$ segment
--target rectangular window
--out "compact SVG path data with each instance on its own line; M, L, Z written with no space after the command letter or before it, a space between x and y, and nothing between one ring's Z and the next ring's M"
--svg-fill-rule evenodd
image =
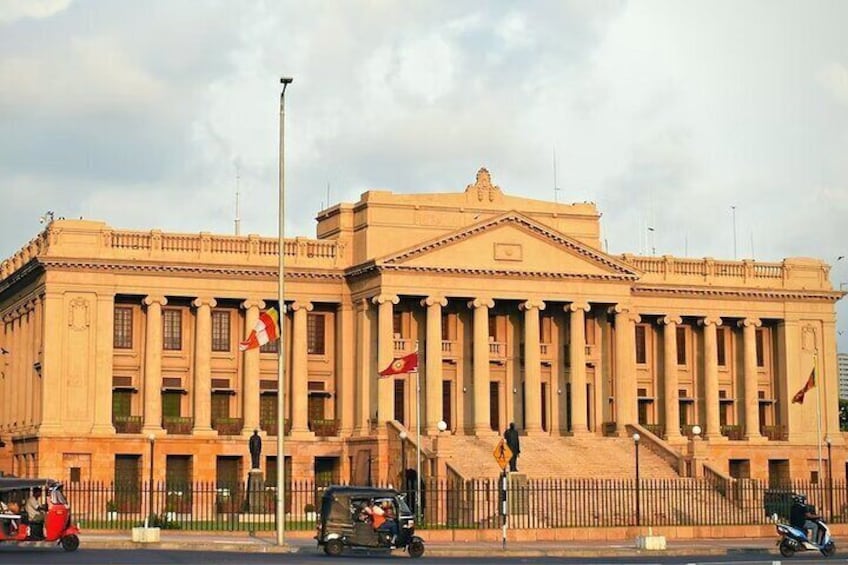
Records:
M163 309L163 350L178 351L182 349L182 312L178 309Z
M262 394L260 397L260 419L263 429L277 425L277 393L271 394Z
M488 336L492 342L497 340L497 317L491 314L488 319Z
M540 316L539 321L540 327L539 331L540 339L540 343L548 344L552 342L552 328L553 326L552 321L553 321L551 316Z
M230 394L213 392L211 396L211 419L213 423L221 419L225 419L230 417Z
M686 338L686 327L677 327L676 330L677 356L677 365L686 365L687 361Z
M647 361L646 354L647 356L646 329L644 325L636 325L635 330L635 338L636 360L636 364L646 364Z
M214 310L212 313L212 351L217 352L230 352L230 330L231 314L229 310Z
M162 417L181 417L181 400L182 394L179 392L173 392L169 391L167 392L163 392L161 396L162 406Z
M449 314L443 312L441 316L441 339L444 341L450 341L450 329L449 325L450 319Z
M315 355L325 355L325 322L326 316L321 313L309 313L307 317L307 340L308 354Z
M81 482L81 468L77 467L71 467L69 471L70 471L70 483L77 483Z
M725 328L716 328L717 348L717 362L718 366L722 367L726 367L726 363Z
M403 337L402 328L402 314L399 312L393 312L393 332L394 336L399 337L397 338Z
M132 392L128 390L115 390L112 394L112 411L113 421L115 417L126 417L131 416Z
M113 344L114 349L131 349L133 346L133 309L130 307L121 307L115 306L114 311Z
M758 328L755 333L756 351L756 359L757 367L765 367L764 358L764 329Z

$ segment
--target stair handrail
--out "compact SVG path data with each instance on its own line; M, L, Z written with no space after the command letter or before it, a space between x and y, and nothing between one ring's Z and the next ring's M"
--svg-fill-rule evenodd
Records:
M397 439L400 440L400 435L401 431L406 432L407 436L405 441L410 443L413 448L417 448L417 436L413 434L402 424L396 420L391 420L387 422L389 430L393 429ZM436 454L430 448L425 446L423 440L421 443L421 450L422 458L429 460L435 458Z
M674 469L678 476L685 476L686 467L685 462L685 457L667 443L661 438L639 424L628 424L624 427L629 433L638 432L640 436L640 442L652 452L661 458Z

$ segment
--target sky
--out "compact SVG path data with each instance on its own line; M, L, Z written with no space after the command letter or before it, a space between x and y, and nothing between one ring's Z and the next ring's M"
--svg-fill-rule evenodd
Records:
M8 258L42 229L38 219L50 209L57 217L99 219L118 229L233 233L238 189L242 233L277 234L280 76L295 78L286 92L286 234L315 237L315 214L329 204L357 201L365 190L380 189L403 193L463 191L483 165L507 195L563 202L595 202L602 213L602 236L609 252L773 261L800 256L819 258L830 264L833 287L848 286L848 250L843 228L848 217L848 1L727 0L379 1L88 0L0 0L0 258ZM848 351L848 301L837 305L840 351Z

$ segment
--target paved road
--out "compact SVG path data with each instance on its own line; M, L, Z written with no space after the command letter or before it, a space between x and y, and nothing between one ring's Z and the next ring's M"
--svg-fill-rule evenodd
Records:
M0 560L3 564L120 565L181 565L185 564L226 565L238 564L251 565L293 564L316 565L361 565L367 563L410 563L448 565L494 565L537 564L544 565L567 564L595 564L614 563L623 565L636 564L695 564L769 565L799 563L803 564L845 562L837 558L829 560L813 556L800 556L781 561L770 553L733 552L720 556L689 556L655 555L604 557L587 558L583 557L501 557L494 555L483 557L425 557L420 560L410 560L404 553L391 554L362 553L346 554L339 558L331 558L315 552L293 554L143 549L113 550L82 550L69 554L54 548L27 548L1 547Z

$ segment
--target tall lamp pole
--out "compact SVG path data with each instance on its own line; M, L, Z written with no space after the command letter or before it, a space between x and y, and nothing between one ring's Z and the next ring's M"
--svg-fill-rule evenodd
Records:
M640 482L639 459L639 446L640 436L638 433L634 433L632 437L634 442L635 450L635 492L636 514L636 526L640 526Z
M279 257L278 270L278 306L280 313L280 334L278 348L277 401L277 469L276 509L277 531L276 541L277 545L283 545L285 534L285 464L284 445L285 423L285 391L284 382L285 360L285 317L286 309L284 299L284 276L285 190L285 93L287 86L293 82L293 78L285 77L280 79L282 86L279 109L279 170L278 253Z
M828 470L828 493L829 499L830 521L833 522L833 514L834 510L833 497L832 463L832 450L831 439L828 435L825 440L827 448Z

